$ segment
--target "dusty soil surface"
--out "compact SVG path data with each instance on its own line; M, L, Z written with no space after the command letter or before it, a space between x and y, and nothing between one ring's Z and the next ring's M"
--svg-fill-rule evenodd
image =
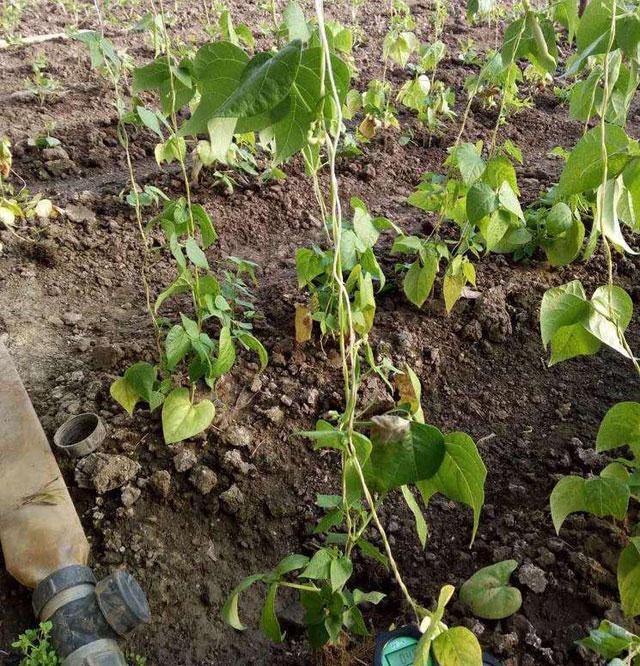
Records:
M233 254L259 263L258 305L264 316L256 330L272 356L268 369L257 377L254 359L246 356L220 386L217 421L205 436L172 448L163 445L158 419L143 410L130 419L109 397L109 383L134 360L153 360L154 344L139 277L141 250L131 209L118 196L128 186L123 156L117 143L111 91L91 69L84 46L72 40L0 51L0 134L11 137L16 169L33 192L43 192L68 213L33 234L36 243L23 243L0 231L0 328L49 436L70 414L97 410L109 428L104 450L136 460L142 468L130 487L142 491L134 505L115 490L99 495L77 487L70 462L59 460L92 545L93 564L100 576L122 566L133 572L149 595L153 623L137 632L127 649L148 657L150 664L312 664L325 657L311 654L304 640L299 607L286 598L280 610L288 641L275 647L252 628L240 636L224 625L218 612L228 592L244 575L269 569L288 552L308 552L318 511L314 495L337 490L337 459L317 453L293 434L341 403L336 348L316 341L297 348L292 333L296 299L294 249L322 241L310 184L298 159L287 165L285 182L268 185L243 177L232 195L224 194L207 174L193 195L213 216L221 241L209 252L212 260ZM547 370L538 332L539 301L545 288L578 277L590 291L605 280L603 257L553 270L538 257L521 263L490 255L478 264L479 301L462 301L448 317L438 295L418 311L395 288L381 299L373 335L375 349L388 351L396 367L408 360L422 379L425 418L444 431L463 430L475 437L488 468L487 499L476 541L469 549L470 512L439 498L428 509L430 533L427 549L421 551L410 516L398 496L390 499L383 514L407 582L421 603L429 606L442 583L460 584L480 567L511 557L524 565L514 576L525 597L521 612L504 622L475 621L458 601L452 604L448 620L469 625L485 647L511 665L598 663L572 644L603 616L620 621L614 566L624 537L611 523L580 516L568 520L560 538L555 535L548 511L548 495L560 474L597 472L604 462L593 454L594 431L605 412L615 401L640 399L640 386L629 365L609 351ZM365 146L363 156L339 165L344 202L356 195L409 231L427 231L431 221L404 202L424 171L439 170L458 129L455 122L429 146L417 127L415 141L403 147L392 132ZM556 145L572 147L582 131L548 89L532 95L533 106L517 115L504 131L526 154L518 179L527 202L556 179L562 163L547 154ZM458 58L459 45L472 36L482 52L494 46L495 28L469 28L456 2L445 34L451 52L439 75L458 92L458 110L464 103L462 80L473 70ZM381 45L388 19L388 2L369 0L357 16L368 40L355 49L360 89L381 72ZM387 599L366 618L377 631L410 619L392 580L383 570L360 561L357 572L359 587L387 592ZM33 623L28 592L0 572L0 650L10 651L11 639ZM132 143L139 182L154 184L177 196L183 191L175 172L155 166L152 138L141 132ZM62 31L72 20L56 2L32 1L16 31L23 35ZM43 103L18 95L38 53L44 53L63 91ZM145 35L124 32L132 16L120 10L120 22L105 18L107 32L141 64L154 56ZM199 3L179 2L175 35L183 41L204 42ZM188 459L188 451L218 477L213 491L204 496L173 458ZM466 138L487 140L495 121L495 111L474 110ZM637 263L621 258L615 276L640 301ZM253 3L229 2L234 17L256 26L269 17ZM67 154L45 155L26 141L48 129ZM159 253L152 269L154 293L172 280L171 261ZM332 655L333 663L368 663L367 644ZM430 6L423 1L411 3L423 40L428 37ZM247 593L242 615L255 627L261 598L258 590ZM380 387L372 383L363 388L364 403L380 400ZM350 21L350 8L330 3L328 15ZM80 12L79 28L97 26L91 7ZM632 347L640 345L636 321L631 326ZM638 116L633 117L629 132L638 135ZM403 127L416 126L410 116L401 116ZM398 84L409 74L392 72Z

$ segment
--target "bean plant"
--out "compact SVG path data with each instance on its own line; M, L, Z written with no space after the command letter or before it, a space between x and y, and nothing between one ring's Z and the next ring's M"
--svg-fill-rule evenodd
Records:
M533 11L526 0L522 5L522 15L506 27L502 49L489 54L480 72L465 82L468 98L457 137L444 164L449 169L445 174L426 173L408 202L436 218L433 230L426 239L414 237L409 248L403 239L395 249L404 253L411 248L420 258L420 263L411 265L403 280L405 295L419 308L431 293L441 262L445 262L442 290L447 311L475 285L474 261L482 251L514 254L518 257L533 253L536 247L542 247L553 265L569 264L580 252L584 231L575 204L547 210L541 201L536 213L526 215L519 201L519 192L514 163L522 163L522 152L509 139L499 146L499 130L518 98L517 81L521 75L518 60L523 59L542 72L555 70L557 54L556 38L552 24L543 13ZM473 101L481 98L493 88L490 99L495 98L498 114L489 144L478 142L474 144L462 141ZM459 237L453 242L443 241L441 234L443 224L450 221L459 227ZM434 57L432 67L437 67L438 57ZM411 85L421 84L420 76ZM407 95L413 88L406 86Z
M577 357L594 355L605 345L630 360L639 375L640 367L627 339L626 331L633 314L633 301L624 289L614 283L613 250L623 254L636 254L627 239L629 232L637 232L636 212L640 154L637 142L628 136L624 128L631 100L638 84L638 6L611 0L590 3L581 18L570 25L570 32L575 34L577 50L567 63L567 74L580 77L573 87L570 99L570 113L585 124L583 136L568 155L558 185L551 190L557 205L579 197L592 219L591 233L584 249L584 258L592 257L600 242L606 259L608 280L588 297L582 284L577 280L548 290L544 295L540 315L542 342L551 349L550 365ZM600 424L596 440L596 450L601 453L628 447L632 456L615 458L595 477L568 476L557 482L550 499L552 518L558 533L569 514L583 512L622 519L626 517L630 501L637 498L639 404L634 402L622 402L611 407ZM638 655L637 637L609 622L604 622L581 643L615 664L634 664ZM637 591L640 583L640 541L632 535L618 560L617 578L623 613L631 618L640 614ZM591 119L597 120L597 126L589 129Z
M111 396L131 414L138 403L146 403L151 412L161 407L164 439L169 444L197 435L209 426L215 415L214 403L208 399L196 400L196 391L201 383L213 391L218 380L233 368L239 346L257 353L262 369L268 361L266 349L252 333L254 313L249 286L241 278L245 273L255 282L255 265L232 257L226 265L223 280L213 271L205 252L217 239L217 232L205 208L192 201L190 183L186 166L187 143L178 121L178 112L193 96L201 61L196 57L193 64L194 79L190 60L175 60L167 31L163 30L163 52L149 65L133 70L134 92L150 90L158 93L162 109L147 108L135 97L132 108L126 108L120 90L130 69L128 62L105 38L94 34L81 36L88 43L94 65L102 70L115 86L118 120L118 137L125 151L131 183L130 199L134 205L143 248L142 276L148 308L155 332L158 349L158 363L136 362L111 385ZM178 162L183 179L185 196L165 201L161 212L143 224L142 213L143 202L131 163L129 131L143 126L158 137L155 153L158 164ZM152 304L149 280L149 235L161 229L165 247L176 263L176 278L163 289ZM178 321L172 321L159 313L162 306L183 294L190 295L191 312L180 312ZM212 338L209 334L211 322L217 322L217 338ZM166 27L166 20L160 20L157 25ZM231 50L238 47L225 42Z
M48 73L48 63L45 54L39 54L34 60L31 66L32 73L30 77L24 81L25 90L38 99L40 106L43 106L47 98L58 93L61 87L59 82Z
M279 588L291 588L299 592L310 643L315 647L340 640L343 633L365 636L369 632L359 606L381 601L383 593L358 589L352 558L354 550L390 569L423 633L415 663L426 664L431 650L443 664L451 663L453 652L464 653L467 664L481 664L481 651L475 636L463 626L449 629L441 622L454 590L449 584L442 588L435 610L424 609L411 595L398 568L379 511L386 497L399 489L415 517L419 537L424 547L428 529L415 493L416 489L426 503L439 492L472 508L474 537L483 503L486 471L473 440L466 433L444 433L425 423L420 404L420 382L412 369L393 370L393 379L399 395L397 408L388 413L372 416L368 421L358 422L358 394L363 375L376 369L368 338L375 316L375 285L384 284L384 276L372 252L381 231L394 227L387 219L371 217L363 201L352 199L353 220L344 222L335 165L343 130L341 110L348 85L348 71L331 47L325 28L323 2L318 0L315 5L321 47L305 75L316 81L315 115L309 118L314 129L300 148L312 178L323 224L328 233L329 249L304 248L297 251L296 262L300 287L309 289L315 305L311 313L301 313L299 328L304 329L303 319L319 320L322 332L333 333L339 344L344 384L344 410L317 422L315 430L300 434L314 441L314 447L333 450L340 461L340 494L318 495L317 504L325 513L316 526L315 533L324 535L324 544L311 555L290 554L269 572L250 575L234 589L223 609L223 616L235 629L244 629L239 614L239 596L252 585L260 582L267 587L260 625L268 637L280 642L283 638L274 605ZM318 173L326 163L329 181L328 200L318 185ZM378 532L382 549L368 539L372 527ZM240 99L251 107L254 92L246 89Z
M33 221L42 221L59 216L61 210L49 200L40 194L32 195L24 183L20 188L16 189L13 179L21 180L12 168L13 160L10 141L4 136L0 141L0 227L8 230L13 237L25 242L31 242L30 238L23 236L21 227L26 223ZM0 252L4 249L0 243Z

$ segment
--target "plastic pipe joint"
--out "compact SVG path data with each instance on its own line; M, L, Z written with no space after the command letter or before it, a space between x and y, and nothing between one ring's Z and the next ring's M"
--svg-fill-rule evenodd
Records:
M34 592L32 601L35 614L41 621L51 620L52 624L52 642L64 666L127 666L118 644L117 638L128 634L139 625L150 621L151 614L145 594L132 576L120 569L98 583L90 567L73 565L58 570L40 582Z

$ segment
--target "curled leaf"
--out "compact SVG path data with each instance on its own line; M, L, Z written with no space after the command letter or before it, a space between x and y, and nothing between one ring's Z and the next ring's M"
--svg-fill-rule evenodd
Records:
M519 564L514 560L507 560L482 568L464 583L460 590L460 598L478 618L496 620L505 618L515 613L520 607L522 603L522 596L518 589L508 584L511 575Z
M296 343L301 344L311 339L312 333L313 322L309 308L304 305L296 303L295 308L295 323Z

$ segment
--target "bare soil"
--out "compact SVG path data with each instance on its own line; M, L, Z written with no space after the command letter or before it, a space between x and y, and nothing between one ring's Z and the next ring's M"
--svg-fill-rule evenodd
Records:
M212 261L233 254L259 263L258 305L264 316L256 330L272 356L268 369L257 377L254 359L245 356L220 388L217 423L204 437L173 448L163 445L158 418L142 410L129 419L109 397L109 383L134 360L154 360L154 345L140 281L141 249L131 209L118 195L127 188L126 167L117 140L111 91L91 69L85 47L74 40L0 51L0 134L11 137L16 169L33 192L43 192L68 213L37 232L34 243L23 243L0 231L0 333L8 345L48 435L73 413L97 411L109 429L104 451L128 455L143 467L136 482L143 494L131 507L123 507L119 490L100 496L76 486L71 463L59 460L92 545L92 563L100 575L124 566L136 576L149 596L154 620L136 633L128 648L156 665L363 663L370 662L370 644L313 656L303 636L300 609L287 597L280 608L288 640L281 646L272 645L253 628L240 635L224 625L218 613L228 593L245 575L270 569L285 553L308 552L319 511L314 505L315 493L336 491L338 462L332 454L317 453L293 433L311 426L320 414L339 406L342 392L332 344L295 346L293 320L297 292L294 249L322 240L310 184L299 159L286 166L287 180L273 185L242 177L232 195L224 194L206 174L193 195L213 217L221 240L209 251ZM470 548L471 516L465 509L439 498L427 510L430 532L427 550L421 550L410 515L399 497L391 497L383 514L402 570L420 602L428 606L443 583L461 584L478 568L509 557L542 569L544 591L535 592L520 578L524 602L519 614L503 622L477 621L456 601L447 618L473 628L483 645L510 665L599 663L573 645L602 616L621 621L614 570L625 532L609 522L579 516L569 519L559 538L554 534L547 501L555 480L566 473L589 474L605 464L592 451L598 422L615 401L640 399L640 386L629 365L609 351L547 369L538 329L539 304L545 288L579 277L589 292L606 279L602 256L554 270L537 257L520 263L492 255L478 263L479 301L462 301L448 317L438 294L419 311L394 288L381 299L373 335L374 348L388 352L397 367L408 360L422 380L425 418L444 431L465 430L477 440L488 469L487 500L477 537ZM339 164L344 206L352 195L364 199L374 213L388 216L406 230L428 232L432 221L404 201L425 171L439 171L458 130L456 122L430 143L409 115L401 115L401 125L416 127L415 140L404 147L392 131L365 146L363 156ZM582 131L549 89L532 92L532 106L514 117L502 133L520 146L526 158L517 175L526 202L555 181L563 163L547 154L555 146L572 147ZM445 33L450 53L439 74L458 94L457 110L465 104L462 81L473 70L457 57L462 43L472 36L482 52L495 46L495 28L467 26L462 5L455 4ZM357 16L367 40L355 49L360 88L381 73L381 45L388 19L388 2L369 0ZM359 587L387 592L385 601L366 615L374 631L410 620L393 581L385 571L361 560L356 568ZM11 640L33 623L29 593L0 571L0 649L9 653ZM155 184L174 196L183 193L177 173L155 166L152 137L141 132L132 143L139 182ZM17 30L22 36L62 31L71 20L55 1L32 0ZM40 104L19 94L37 53L44 53L64 91ZM218 475L215 490L203 496L173 463L175 454L187 448ZM107 33L140 64L154 57L145 35L125 32L127 15L119 9L120 23L107 23ZM184 42L203 43L201 5L180 0L175 32ZM69 155L69 164L52 165L26 141L49 128ZM496 111L475 108L467 128L467 140L488 139ZM638 262L618 258L615 276L639 302ZM269 17L252 2L229 1L234 18L255 26ZM172 280L171 260L159 253L152 270L154 292ZM257 590L248 592L240 610L251 627L257 625L261 596ZM430 6L423 1L411 3L423 39L428 37ZM235 512L218 497L235 483L244 499ZM231 466L225 454L235 449L256 469L242 472ZM163 469L170 474L170 491L165 497L149 479ZM372 383L364 386L363 403L381 401L380 387ZM348 22L351 9L330 3L328 15ZM79 27L97 27L90 6ZM631 324L631 346L640 344L636 320ZM628 131L638 136L640 118L634 115ZM283 411L284 421L274 424L274 406ZM403 71L390 73L397 84L409 75Z

